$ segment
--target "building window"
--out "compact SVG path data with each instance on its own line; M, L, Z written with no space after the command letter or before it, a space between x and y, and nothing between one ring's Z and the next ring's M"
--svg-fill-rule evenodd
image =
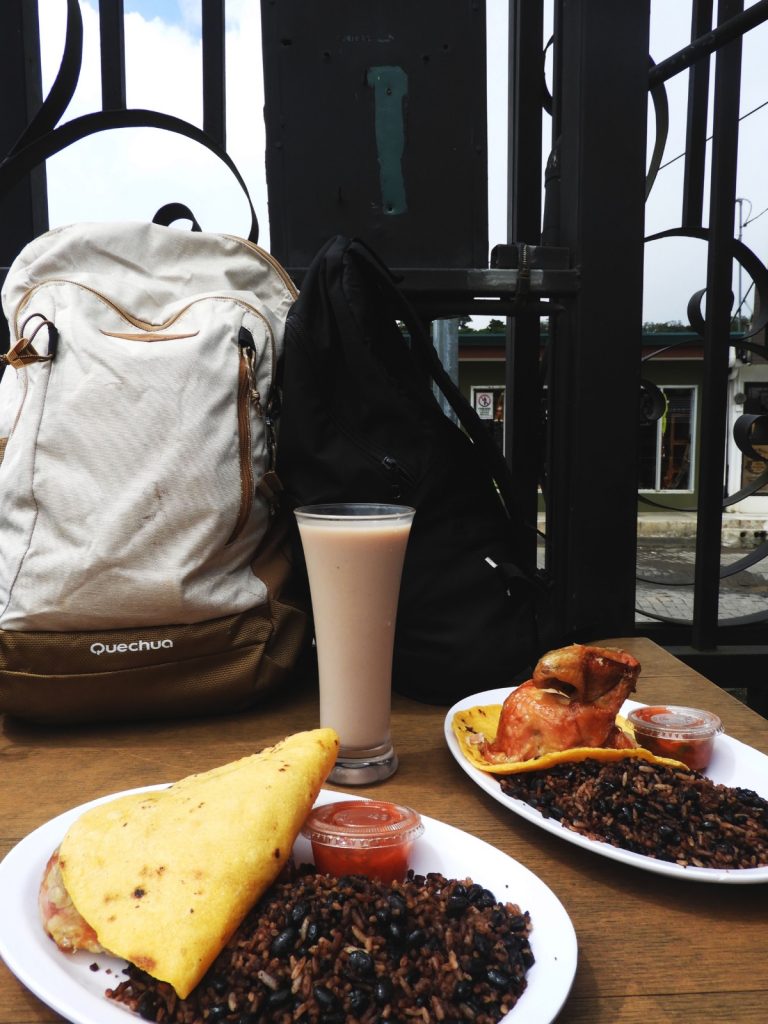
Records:
M472 404L479 417L503 451L504 447L505 386L472 386L471 391Z
M640 489L656 491L693 491L693 442L695 419L696 388L689 386L667 386L659 387L666 401L666 408L659 420L640 426Z

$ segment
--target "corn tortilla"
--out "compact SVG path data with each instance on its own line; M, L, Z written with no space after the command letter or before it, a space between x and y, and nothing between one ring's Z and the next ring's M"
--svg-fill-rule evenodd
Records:
M144 969L155 978L169 982L183 999L194 988L254 903L274 881L291 854L293 843L336 758L339 738L331 728L297 733L261 752L184 779L165 790L125 796L86 811L70 828L60 846L60 867L65 885L77 910L94 929L104 948Z
M620 760L627 757L633 757L672 767L686 767L681 762L658 756L641 747L619 749L588 747L575 747L549 753L524 761L514 761L497 754L493 760L487 760L481 752L482 743L495 740L498 729L502 705L477 705L454 714L452 728L462 753L474 767L491 774L506 775L547 769L564 762L577 762L592 758L604 762ZM634 735L628 722L620 715L616 717L616 725L634 741Z

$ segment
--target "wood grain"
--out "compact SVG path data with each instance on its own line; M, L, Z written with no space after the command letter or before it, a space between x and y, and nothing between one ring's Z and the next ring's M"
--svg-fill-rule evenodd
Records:
M421 704L395 694L391 728L401 764L396 776L380 786L360 788L360 795L385 796L483 838L526 865L554 890L570 915L578 936L579 960L575 983L557 1024L640 1024L703 1020L761 1024L767 1019L768 977L763 964L768 941L768 887L699 884L647 873L584 851L518 818L477 788L451 757L442 734L446 708ZM40 729L5 720L0 741L0 856L24 836L56 814L91 798L129 788L173 780L250 753L290 733L317 725L317 697L311 684L275 697L251 713L214 719L95 728ZM634 652L643 666L636 698L643 702L674 702L709 708L722 717L727 733L768 754L768 722L646 638L615 638L599 642ZM62 1020L39 1002L0 963L0 1024L34 1024ZM486 688L480 678L470 692Z

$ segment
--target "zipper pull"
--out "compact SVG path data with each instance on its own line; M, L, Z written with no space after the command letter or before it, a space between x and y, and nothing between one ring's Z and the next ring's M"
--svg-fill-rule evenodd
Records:
M269 395L266 407L266 412L264 417L267 453L267 470L273 470L276 463L276 421L279 416L281 407L281 393L278 386L273 386Z
M10 350L0 357L0 361L17 369L35 362L50 362L55 358L58 340L58 331L54 324L41 314L31 314L22 325L20 333L24 334L30 321L40 320L28 337L22 336ZM32 343L43 326L48 328L48 339L47 354L42 355L37 352Z
M268 469L262 477L257 486L257 491L266 501L270 515L273 516L277 512L280 505L281 497L283 490L282 484L274 469Z
M260 393L255 385L255 369L256 349L252 334L246 328L241 326L239 330L238 339L241 354L245 361L249 392L250 397L257 415L263 417L263 410Z
M400 466L396 459L386 454L381 460L381 464L388 474L391 491L391 500L398 501L402 499L402 489L401 485L403 473Z

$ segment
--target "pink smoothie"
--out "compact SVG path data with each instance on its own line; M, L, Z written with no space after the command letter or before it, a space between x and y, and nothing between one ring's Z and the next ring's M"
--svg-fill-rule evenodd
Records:
M320 679L320 725L336 728L344 751L369 750L390 742L391 677L394 633L402 566L410 528L410 519L390 520L310 520L299 518L299 527L309 575Z

